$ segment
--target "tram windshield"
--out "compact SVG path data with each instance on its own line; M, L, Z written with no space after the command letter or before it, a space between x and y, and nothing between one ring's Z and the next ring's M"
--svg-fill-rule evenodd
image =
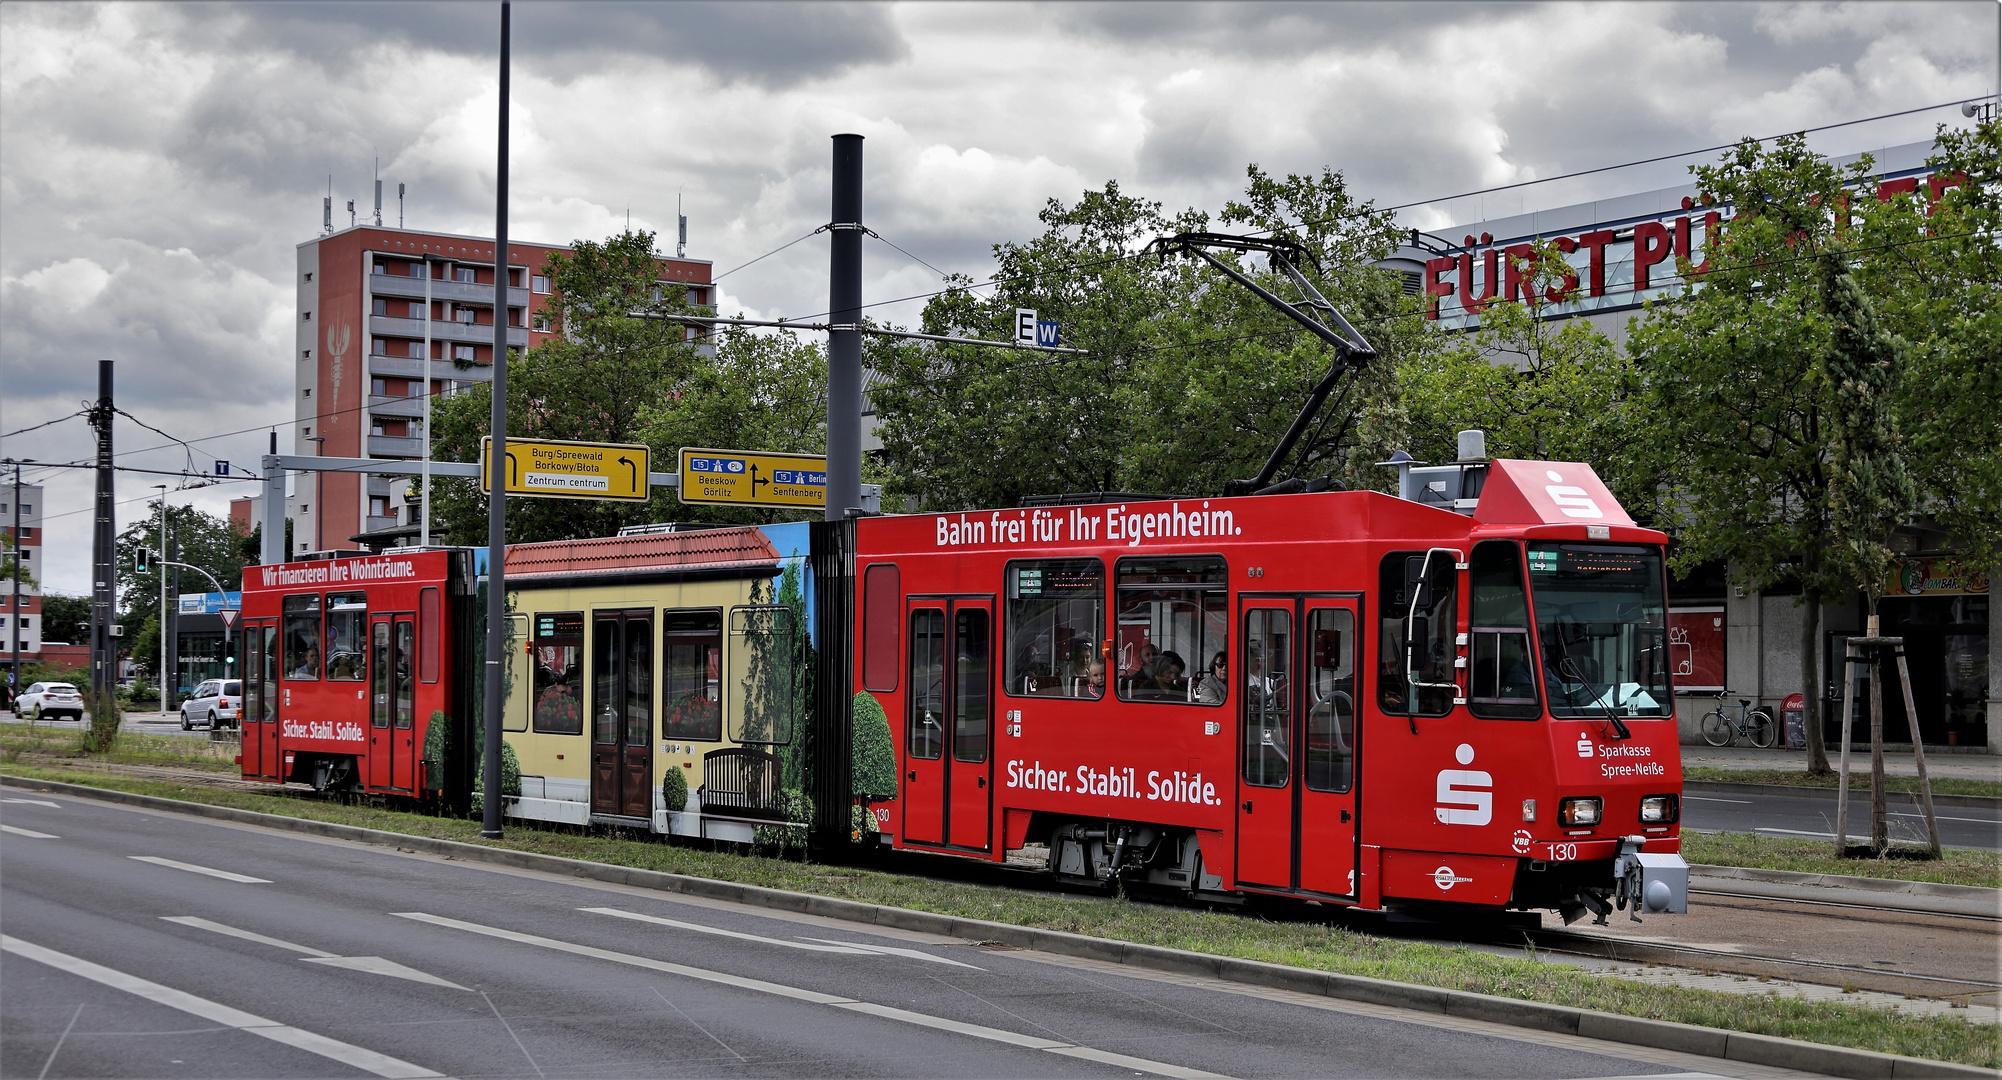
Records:
M1545 682L1552 716L1561 719L1605 718L1609 713L1625 718L1665 718L1673 715L1665 652L1666 612L1662 558L1659 548L1636 545L1531 542L1528 547L1528 565Z

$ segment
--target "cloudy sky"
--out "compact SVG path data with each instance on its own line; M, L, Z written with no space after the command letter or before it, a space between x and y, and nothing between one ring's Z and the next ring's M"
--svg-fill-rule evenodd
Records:
M1438 226L1681 182L1683 161L1451 200L1453 194L1997 92L2002 9L1995 1L1815 4L1692 3L853 4L527 3L514 6L512 234L522 240L601 238L630 222L671 236L678 195L690 220L689 253L727 270L809 232L828 218L828 135L866 135L865 221L933 266L984 278L991 244L1032 236L1040 205L1116 179L1128 192L1213 211L1240 190L1247 162L1277 173L1337 168L1379 205L1414 203L1408 224ZM377 157L395 225L395 185L408 184L405 223L414 228L492 235L497 3L283 3L239 4L0 4L0 434L69 414L94 393L96 360L116 359L121 406L196 448L191 452L120 418L120 464L165 469L257 460L268 427L290 418L294 246L318 234L322 195L368 207ZM826 304L824 235L724 279L723 306L758 316L817 314ZM47 486L47 583L62 592L88 591L89 473L49 469L29 474ZM1839 128L1815 138L1831 154L1917 141L1961 115L1951 108ZM865 248L866 302L922 294L938 281L928 269L873 241ZM71 420L0 441L0 456L70 462L91 457L88 427ZM120 525L143 515L155 476L122 473ZM238 483L175 494L217 513L252 486ZM880 309L909 322L915 304Z

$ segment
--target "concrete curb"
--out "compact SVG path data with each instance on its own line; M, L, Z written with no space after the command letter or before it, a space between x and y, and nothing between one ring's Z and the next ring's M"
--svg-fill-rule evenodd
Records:
M0 774L0 787L42 791L436 855L867 924L959 938L1176 973L1191 974L1409 1010L1776 1067L1807 1070L1859 1080L1900 1080L1923 1077L1999 1077L2002 1073L1964 1065L1477 994L984 921L788 891L256 812L80 785Z
M1837 793L1835 788L1801 787L1783 785L1743 783L1723 781L1684 781L1684 790L1724 794L1748 794L1785 797L1822 798L1833 801ZM1935 793L1933 799L1936 808L1944 807L1993 810L2002 809L2002 797L1943 794ZM1919 803L1917 793L1887 792L1890 803L1917 807ZM1868 790L1859 791L1851 787L1852 807L1858 794L1862 795L1864 812L1868 812Z

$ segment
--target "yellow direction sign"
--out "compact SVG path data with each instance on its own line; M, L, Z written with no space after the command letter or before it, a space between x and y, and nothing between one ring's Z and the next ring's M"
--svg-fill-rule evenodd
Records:
M680 452L679 499L686 503L706 503L820 510L826 507L827 464L824 456L687 448Z
M512 439L506 441L506 489L507 495L645 501L649 496L650 451L643 445ZM482 493L490 491L490 461L491 436L482 439L480 476Z

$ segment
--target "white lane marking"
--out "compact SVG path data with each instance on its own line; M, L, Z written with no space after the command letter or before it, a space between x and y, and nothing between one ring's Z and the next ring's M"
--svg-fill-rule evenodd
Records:
M2002 825L2002 820L1959 817L1935 814L1935 821L1950 821L1976 823L1990 825ZM1896 811L1888 811L1888 816L1904 817L1922 820L1924 816L1922 812Z
M7 935L0 935L1 950L207 1020L321 1056L381 1077L403 1080L440 1077L440 1073L367 1049L287 1025Z
M319 958L334 958L337 954L281 940L194 916L162 916L164 921L206 930L225 935Z
M837 943L830 945L808 944L797 941L772 938L607 907L584 907L579 910L708 934L808 951L857 955L869 954L869 950Z
M1765 827L1760 827L1753 830L1758 833L1772 833L1824 839L1833 839L1835 835L1831 832L1818 832ZM1850 833L1848 839L1854 841L1868 841L1869 837Z
M38 839L55 839L60 838L54 835L9 825L0 824L0 832Z
M809 1003L827 1005L851 1011L1016 1046L1055 1052L1075 1050L1088 1052L1067 1056L1084 1057L1104 1052L1044 1038L940 1018L901 1009L735 975L601 949L595 947L486 926L422 912L391 913L412 920L562 952L648 969ZM1219 1075L1147 1059L1117 1057L1122 1066L1145 1072L1190 1080L1227 1080Z
M835 941L831 939L806 938L805 940L846 947L865 952L900 956L981 971L987 970L973 965L912 949L882 945Z
M0 803L29 804L44 806L50 808L61 809L60 804L47 800L27 798L13 798L0 798Z
M302 957L305 962L399 978L422 983L471 992L468 988L384 958L372 956L332 957Z
M1697 796L1685 794L1682 797L1684 801L1697 801L1751 805L1752 800L1718 798Z
M269 880L201 866L155 856L128 856L135 860L241 883L271 883Z
M301 961L399 978L461 990L470 989L387 959L372 956L344 957L334 953L290 942L193 916L172 916L163 920L304 954Z

